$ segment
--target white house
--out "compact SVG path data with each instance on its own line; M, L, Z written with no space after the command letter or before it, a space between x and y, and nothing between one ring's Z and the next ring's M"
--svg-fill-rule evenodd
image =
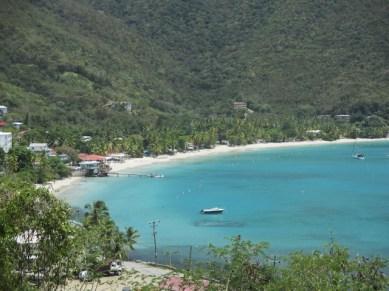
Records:
M348 114L337 114L339 115L335 115L335 119L338 121L342 122L346 122L350 121L350 117L352 117Z
M4 152L8 153L8 152L12 147L12 133L8 132L0 132L0 148L2 148Z
M311 129L313 130L307 130L306 133L312 135L314 135L315 136L320 134L321 132L321 130Z
M35 153L46 153L50 152L50 150L47 144L48 143L31 143L28 148L31 151Z
M20 127L24 124L21 122L14 122L12 123L13 125L16 129L20 129Z
M6 106L2 105L0 105L0 115L4 115L7 114L8 110L8 108Z
M88 142L92 140L92 137L90 136L81 136L81 140L80 138L81 142Z

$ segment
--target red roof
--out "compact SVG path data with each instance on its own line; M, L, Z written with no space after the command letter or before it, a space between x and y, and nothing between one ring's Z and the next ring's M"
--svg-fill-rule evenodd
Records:
M101 161L105 160L105 157L103 156L98 155L94 154L90 154L80 153L79 155L79 159L82 161Z
M0 127L3 127L7 124L4 120L0 120Z

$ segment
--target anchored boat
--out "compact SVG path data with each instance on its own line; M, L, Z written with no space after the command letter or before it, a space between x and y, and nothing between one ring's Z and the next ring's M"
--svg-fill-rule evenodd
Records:
M206 208L201 210L201 213L204 214L222 214L224 210L224 209L216 207L212 208Z

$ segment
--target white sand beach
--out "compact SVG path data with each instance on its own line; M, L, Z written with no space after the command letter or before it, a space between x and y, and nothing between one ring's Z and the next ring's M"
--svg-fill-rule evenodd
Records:
M260 143L241 146L234 146L218 145L211 149L205 149L181 153L177 153L174 155L163 155L156 157L148 157L128 159L121 163L109 163L112 169L111 172L125 172L126 170L153 165L188 159L203 157L207 157L213 155L217 155L234 152L243 152L264 149L280 148L302 146L309 146L331 144L340 144L360 142L385 141L389 141L389 138L382 138L380 139L340 139L333 141L325 141L321 140L307 141L285 142L275 143ZM88 179L83 177L72 177L61 180L50 182L48 188L52 190L56 194L60 194L65 191L80 184Z

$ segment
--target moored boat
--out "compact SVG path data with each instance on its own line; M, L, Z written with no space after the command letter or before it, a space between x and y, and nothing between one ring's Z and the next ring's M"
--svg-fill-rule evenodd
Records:
M365 155L362 153L355 153L357 154L353 154L352 157L356 159L363 160L365 159Z
M201 210L201 213L204 214L222 214L224 210L224 209L216 207L212 208L205 208Z

